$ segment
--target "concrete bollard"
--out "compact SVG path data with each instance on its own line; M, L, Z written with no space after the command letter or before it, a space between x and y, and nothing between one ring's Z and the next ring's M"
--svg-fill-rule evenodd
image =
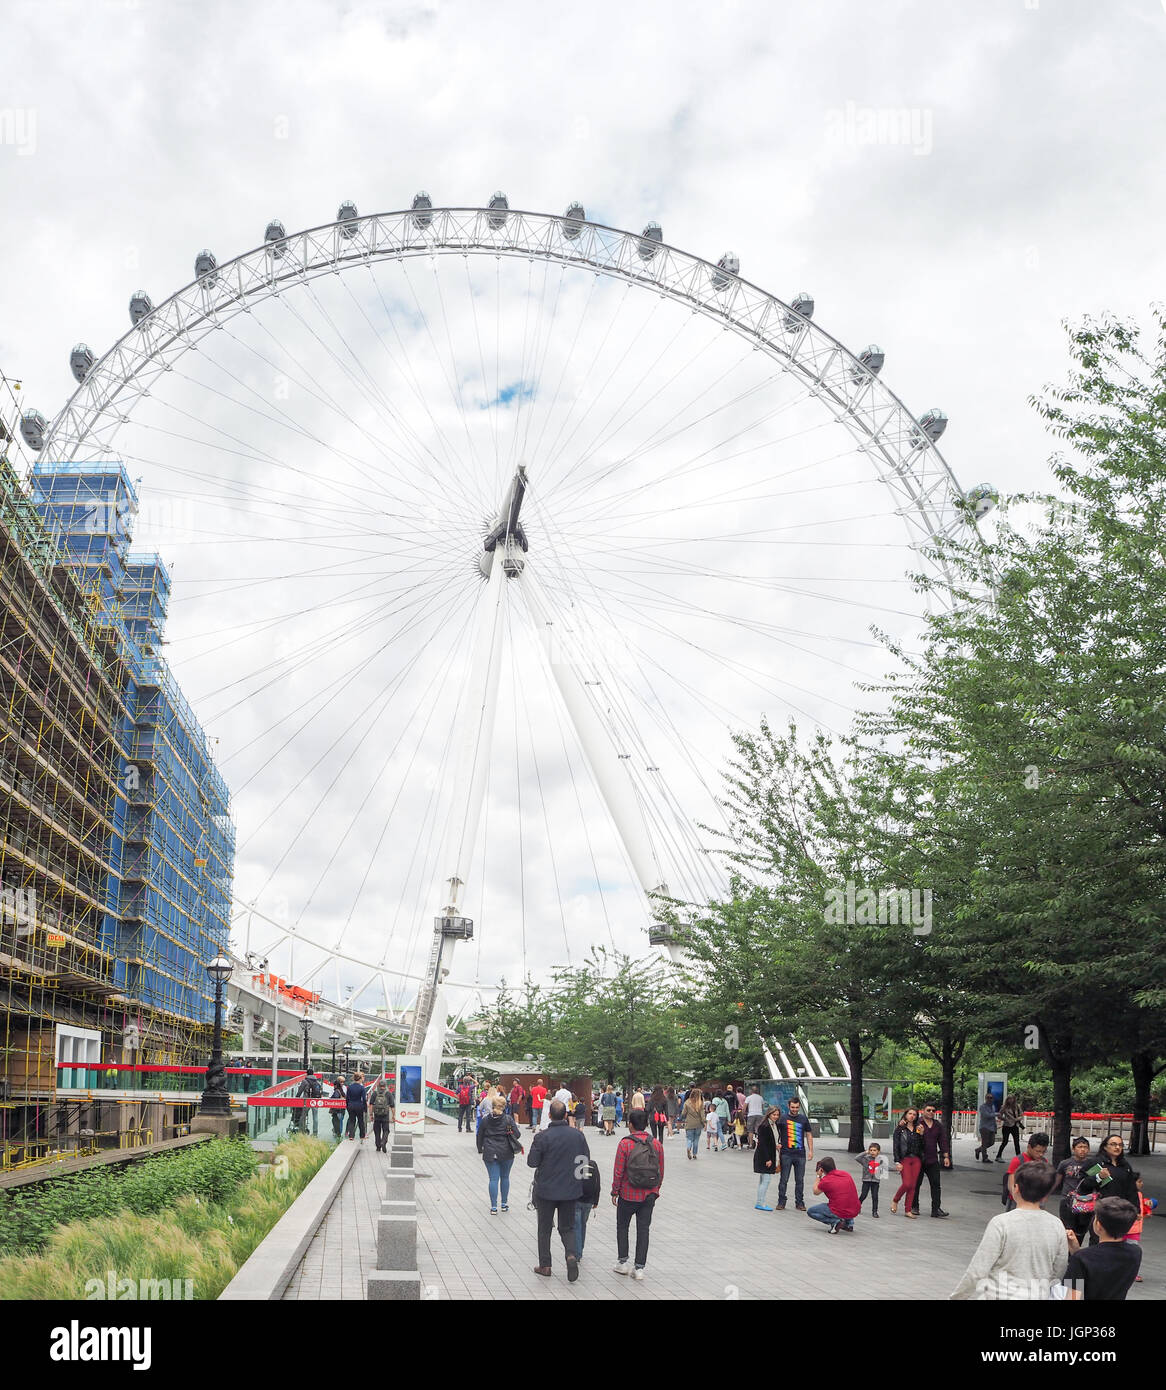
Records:
M406 1169L412 1172L414 1165L414 1155L411 1147L407 1149L401 1148L389 1148L390 1169Z
M421 1276L417 1270L375 1270L369 1274L367 1286L367 1300L372 1301L421 1301Z
M379 1215L384 1216L404 1216L416 1219L417 1213L417 1205L415 1201L407 1200L382 1200ZM380 1266L388 1269L392 1266Z
M382 1216L377 1219L377 1268L383 1271L417 1271L417 1223L415 1214Z
M414 1171L403 1169L391 1170L387 1173L385 1182L384 1199L391 1201L415 1201L416 1189L416 1180Z

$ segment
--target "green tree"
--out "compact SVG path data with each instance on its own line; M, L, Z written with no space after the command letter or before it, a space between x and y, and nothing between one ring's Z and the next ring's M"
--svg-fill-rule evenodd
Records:
M1036 404L1049 425L1074 451L1053 461L1054 474L1071 501L1029 496L1012 500L987 551L971 536L938 547L951 580L919 577L923 589L939 590L921 660L904 660L889 682L890 713L872 726L962 788L961 821L948 827L957 843L974 844L962 930L966 951L959 983L999 1030L999 1042L1038 1048L1053 1078L1055 1158L1067 1153L1073 1069L1099 1056L1153 1054L1161 1037L1164 838L1166 831L1166 557L1162 551L1166 503L1166 355L1161 317L1154 352L1145 358L1133 327L1088 323L1070 336L1074 369L1068 383ZM1152 1065L1134 1073L1148 1108ZM1011 520L1020 505L1031 519L1024 528Z

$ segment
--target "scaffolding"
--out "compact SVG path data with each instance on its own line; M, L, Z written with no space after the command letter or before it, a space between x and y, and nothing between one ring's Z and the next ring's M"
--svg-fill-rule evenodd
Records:
M235 835L227 788L213 761L208 740L160 653L171 581L161 557L129 552L138 496L121 463L35 463L26 490L9 460L19 411L11 383L0 376L0 1011L0 1166L36 1161L84 1138L77 1101L57 1096L60 1069L83 1058L96 1066L128 1061L183 1065L206 1061L213 1006L204 963L228 943ZM120 1109L119 1132L149 1129L132 1105Z

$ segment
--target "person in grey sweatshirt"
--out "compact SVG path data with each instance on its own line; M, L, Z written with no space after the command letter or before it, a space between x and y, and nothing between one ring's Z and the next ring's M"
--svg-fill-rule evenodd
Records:
M1036 1301L1050 1299L1052 1286L1062 1281L1070 1255L1068 1235L1058 1218L1041 1208L1056 1182L1056 1175L1051 1165L1040 1161L1022 1165L1011 1177L1017 1208L991 1219L961 1281L950 1297L956 1301Z

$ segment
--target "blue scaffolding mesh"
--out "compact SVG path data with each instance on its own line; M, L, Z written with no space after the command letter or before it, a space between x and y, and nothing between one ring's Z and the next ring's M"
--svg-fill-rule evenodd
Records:
M171 590L170 574L159 555L129 552L138 497L122 463L113 461L82 466L40 462L32 469L31 486L35 506L92 607L95 623L116 646L125 667L124 710L118 729L122 758L112 840L105 856L112 869L107 881L93 883L94 896L108 907L102 934L104 947L116 957L115 982L133 1001L180 1021L207 1022L214 1011L204 964L228 942L236 838L227 787L213 759L207 738L165 661L159 657Z

